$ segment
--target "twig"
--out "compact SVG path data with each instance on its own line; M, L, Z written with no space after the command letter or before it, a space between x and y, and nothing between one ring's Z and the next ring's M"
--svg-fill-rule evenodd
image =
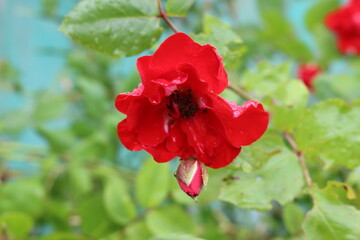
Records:
M294 140L290 134L286 132L284 132L283 135L285 138L289 143L298 157L302 170L304 174L307 185L310 190L312 187L312 180L308 169L306 165L306 162L304 156L301 151L300 152Z
M239 95L240 97L246 100L250 100L255 101L257 100L242 89L240 88L236 88L229 84L227 88Z
M162 7L161 0L157 0L159 13L159 17L163 19L168 25L175 33L178 33L179 31L175 26L170 20L167 16Z

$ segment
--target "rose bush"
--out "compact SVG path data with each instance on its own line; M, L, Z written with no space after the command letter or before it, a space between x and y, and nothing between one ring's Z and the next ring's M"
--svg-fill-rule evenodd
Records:
M122 93L116 98L115 105L118 110L128 116L118 124L118 135L124 146L130 150L138 151L143 149L152 154L156 162L167 162L177 156L183 159L191 157L195 158L211 168L221 168L229 164L240 153L241 147L251 144L262 136L268 126L269 116L260 103L253 101L245 102L243 106L239 106L218 96L228 85L227 74L223 66L222 59L213 46L207 44L202 46L194 42L190 37L183 33L176 33L165 40L153 55L140 57L137 62L137 67L142 81L137 89L130 93Z

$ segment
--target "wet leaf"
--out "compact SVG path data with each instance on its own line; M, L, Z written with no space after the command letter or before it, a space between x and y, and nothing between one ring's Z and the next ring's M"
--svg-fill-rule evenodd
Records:
M76 42L80 44L107 54L115 57L119 57L123 55L129 56L137 54L149 48L156 43L162 32L162 28L159 26L160 20L157 16L158 15L157 4L155 0L149 0L145 1L137 0L128 1L124 0L103 0L99 1L91 0L86 0L80 2L65 18L60 27L60 30Z

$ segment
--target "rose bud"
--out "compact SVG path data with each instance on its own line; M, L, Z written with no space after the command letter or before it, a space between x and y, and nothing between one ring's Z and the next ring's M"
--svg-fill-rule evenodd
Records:
M188 158L181 161L179 166L175 174L176 179L177 178L180 188L188 195L193 198L196 198L199 194L204 186L206 186L208 179L208 173L204 164L201 162L193 158Z

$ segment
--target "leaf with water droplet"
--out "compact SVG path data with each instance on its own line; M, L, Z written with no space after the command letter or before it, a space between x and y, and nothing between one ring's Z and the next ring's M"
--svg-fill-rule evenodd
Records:
M337 192L333 190L332 184L328 184L325 189L320 189L316 187L313 188L313 195L315 200L313 209L307 214L303 225L303 229L307 240L326 240L330 239L343 240L355 240L360 239L360 230L359 226L360 222L360 211L352 206L343 204L339 199Z
M289 202L301 192L304 182L302 172L296 157L292 152L285 152L273 155L267 163L259 169L250 173L246 173L238 170L233 172L227 179L220 193L220 199L234 204L243 208L262 210L268 210L272 208L271 201L275 200L282 204Z
M359 165L360 147L360 101L355 101L352 105L346 103L339 99L333 99L316 104L306 111L300 119L294 133L295 140L299 148L305 155L307 161L316 162L323 162L326 168L334 166L345 166L349 168L353 168Z
M160 18L157 17L158 13L156 0L149 0L145 1L137 0L128 1L124 0L110 1L112 0L92 1L85 0L80 2L65 18L60 27L60 31L64 33L77 43L101 52L115 57L119 57L123 55L129 56L137 54L151 47L159 38L162 32L160 25Z

